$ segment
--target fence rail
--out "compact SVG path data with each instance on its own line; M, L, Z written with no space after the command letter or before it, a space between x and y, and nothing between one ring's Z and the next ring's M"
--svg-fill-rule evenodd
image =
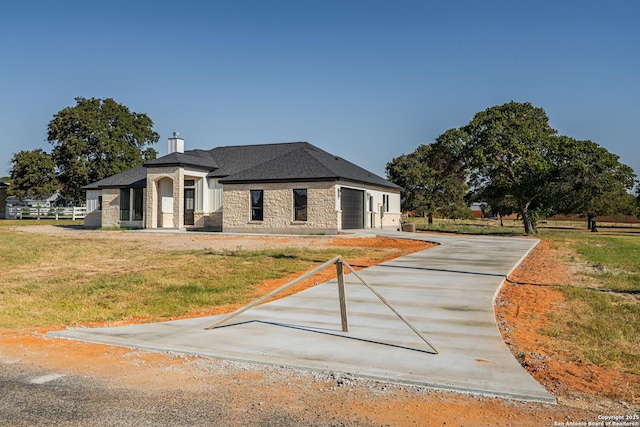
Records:
M6 206L5 211L5 219L53 219L57 220L62 219L70 219L74 220L79 219L84 219L87 214L87 207L40 207L14 206Z

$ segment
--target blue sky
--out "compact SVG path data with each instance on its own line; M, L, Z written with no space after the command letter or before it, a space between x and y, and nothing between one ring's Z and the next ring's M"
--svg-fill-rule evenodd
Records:
M75 104L74 97L112 98L134 111L149 114L161 138L155 149L166 155L167 139L173 131L179 131L188 149L305 140L383 176L387 161L432 140L449 128L465 125L481 110L510 101L529 102L546 110L552 126L561 134L598 142L640 174L640 2L632 0L586 1L357 1L312 0L144 1L36 1L4 2L0 8L0 54L3 59L0 73L0 177L9 171L12 153L39 148L52 150L46 139L46 126L57 111Z

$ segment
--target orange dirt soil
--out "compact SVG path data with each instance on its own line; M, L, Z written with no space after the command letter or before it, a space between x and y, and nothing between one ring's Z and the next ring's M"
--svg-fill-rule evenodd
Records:
M523 426L553 426L561 422L597 422L599 415L636 414L640 379L593 366L567 361L540 331L547 323L549 311L562 311L563 295L551 287L505 283L496 303L496 316L505 340L535 378L558 398L558 405L503 400L358 379L351 379L329 374L324 375L280 367L271 367L142 351L113 346L49 338L44 334L51 329L21 330L0 329L0 360L17 361L43 369L90 377L108 384L115 388L124 387L146 393L161 390L176 390L197 395L223 393L232 396L236 411L251 410L257 407L292 413L317 414L319 425L379 425L402 426L408 425ZM571 274L558 253L543 240L509 278L515 282L537 284L566 283ZM424 243L376 238L337 238L330 244L397 248L389 257L427 248ZM335 269L330 268L295 288L307 287L335 276ZM259 288L265 293L292 279L292 277L260 283ZM198 311L189 315L200 316L232 311L235 305ZM366 259L349 259L351 265L365 267L374 263ZM146 319L133 319L126 323L142 322ZM145 238L135 234L135 239Z

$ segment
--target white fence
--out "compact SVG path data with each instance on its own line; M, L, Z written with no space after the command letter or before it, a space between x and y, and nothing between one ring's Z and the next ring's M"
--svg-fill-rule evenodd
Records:
M87 207L38 207L16 206L6 206L5 213L5 218L8 219L70 219L74 220L79 219L83 219L87 214Z

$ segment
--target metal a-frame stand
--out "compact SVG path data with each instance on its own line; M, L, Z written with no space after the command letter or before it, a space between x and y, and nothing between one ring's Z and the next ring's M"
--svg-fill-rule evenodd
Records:
M342 328L342 332L349 332L347 306L344 277L344 267L351 271L356 278L357 278L386 305L430 347L436 354L440 354L439 349L435 346L406 318L382 295L347 263L341 256L337 256L308 272L248 304L222 318L205 328L208 330L213 329L226 323L233 318L261 303L272 298L283 291L288 289L320 271L335 263L336 267Z

